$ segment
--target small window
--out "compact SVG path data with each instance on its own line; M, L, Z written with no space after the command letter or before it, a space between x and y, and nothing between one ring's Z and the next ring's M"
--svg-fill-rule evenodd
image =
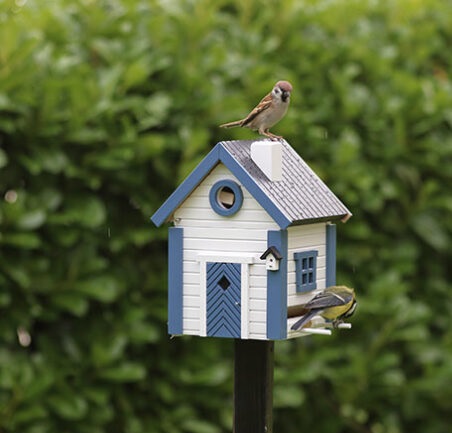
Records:
M243 200L243 194L239 185L235 182L228 179L217 181L211 188L209 196L210 203L213 210L220 215L225 216L230 216L236 213L241 207Z
M303 252L298 252L294 253L294 257L296 269L296 292L304 292L311 291L316 289L316 275L317 259L318 251L305 251Z

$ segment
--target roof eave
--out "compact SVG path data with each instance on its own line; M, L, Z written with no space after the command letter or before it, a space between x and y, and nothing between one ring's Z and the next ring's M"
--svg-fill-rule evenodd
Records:
M290 225L289 226L305 225L323 222L334 221L340 221L344 223L350 219L352 215L351 213L348 213L344 214L336 215L317 217L319 218L312 218L292 221Z

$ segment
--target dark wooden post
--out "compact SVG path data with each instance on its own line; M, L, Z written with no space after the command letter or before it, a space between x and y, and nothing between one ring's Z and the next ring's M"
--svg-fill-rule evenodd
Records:
M235 339L234 383L234 433L273 433L273 427L272 410L273 402L273 380L274 358L274 341L245 340Z

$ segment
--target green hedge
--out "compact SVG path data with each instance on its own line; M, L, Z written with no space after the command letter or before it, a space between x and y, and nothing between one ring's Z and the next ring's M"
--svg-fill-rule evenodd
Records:
M249 130L218 130L217 124L244 116L278 79L289 79L294 85L291 110L274 131L283 134L355 214L352 220L339 227L338 282L356 287L360 303L351 331L276 344L275 399L275 431L290 433L302 431L396 433L409 431L435 433L447 431L452 392L451 270L452 210L452 55L452 2L448 0L332 0L268 1L196 0L0 1L0 431L27 433L96 432L220 433L232 430L232 347L229 341L186 337L169 341L166 331L166 227L155 229L148 218L218 140L255 137Z

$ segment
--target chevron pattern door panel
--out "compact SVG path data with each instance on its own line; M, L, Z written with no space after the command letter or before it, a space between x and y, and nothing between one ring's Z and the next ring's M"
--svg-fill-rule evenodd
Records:
M241 297L241 265L238 263L211 263L207 262L207 280L206 284L207 292L207 336L241 338L241 307L240 303Z

